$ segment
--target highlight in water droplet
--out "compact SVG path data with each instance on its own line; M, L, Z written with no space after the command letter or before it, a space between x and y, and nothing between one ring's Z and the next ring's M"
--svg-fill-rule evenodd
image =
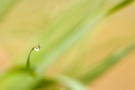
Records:
M40 44L36 44L38 45L34 46L34 50L38 52L40 49Z

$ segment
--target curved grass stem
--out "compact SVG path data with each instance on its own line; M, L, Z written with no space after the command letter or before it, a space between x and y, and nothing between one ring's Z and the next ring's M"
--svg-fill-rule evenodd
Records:
M40 45L38 44L32 48L29 53L28 58L27 56L26 68L31 75L35 75L35 73L32 68L31 65L30 61L32 52L35 51L39 51L40 49Z

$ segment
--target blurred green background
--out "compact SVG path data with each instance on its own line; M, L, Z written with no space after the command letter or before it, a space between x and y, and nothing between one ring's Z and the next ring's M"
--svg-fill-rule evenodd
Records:
M38 41L43 34L47 32L47 28L64 13L75 5L77 0L15 0L15 2L11 5L0 19L0 71L2 72L8 69L16 64L25 63L28 53L33 46L38 43ZM87 34L76 43L71 48L61 55L58 59L47 71L46 76L54 76L60 73L66 73L66 71L72 72L68 75L74 75L78 77L79 76L86 72L90 69L94 67L105 57L111 53L120 49L134 42L135 40L135 3L130 4L130 5L116 13L104 19L92 32ZM110 69L99 77L89 85L92 90L135 90L135 84L134 86L135 78L135 63L134 58L135 50L128 55L120 62L115 65ZM114 0L110 0L103 6L103 11L110 7L112 7L120 1ZM0 8L4 10L4 8L9 4L8 0L0 0ZM58 32L57 37L62 34L62 32ZM42 44L41 49L47 46ZM48 45L49 41L43 43ZM1 10L0 14L3 11ZM78 61L74 60L78 59Z

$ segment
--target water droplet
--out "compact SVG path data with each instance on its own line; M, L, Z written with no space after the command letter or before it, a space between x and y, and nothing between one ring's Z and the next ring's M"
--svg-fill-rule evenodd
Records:
M38 43L35 47L34 45L34 50L38 52L40 49L40 45Z

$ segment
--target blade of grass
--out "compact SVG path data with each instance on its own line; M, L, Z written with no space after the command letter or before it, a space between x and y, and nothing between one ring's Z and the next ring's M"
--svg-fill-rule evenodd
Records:
M52 47L55 48L58 45L58 47L61 41L64 41L64 39L66 38L67 35L65 37L61 37L62 38L62 40L60 40L60 42L54 43L53 46L50 46L52 50ZM123 7L123 5L120 4L113 8L118 11L120 7ZM52 51L50 51L50 48L48 48L48 50L46 50L48 52L43 54L48 54L49 55L49 52L50 52L50 55L53 55ZM48 61L48 63L45 63L46 65L43 65L43 66L49 66L49 62L51 66L51 62L52 60L49 59ZM71 28L72 32L70 31L71 34L74 31ZM127 3L126 1L124 1L122 3ZM79 27L81 26L81 24L79 24ZM56 55L56 52L53 54ZM113 10L111 9L109 12ZM124 5L127 5L127 4L124 4ZM119 7L119 8L116 8L116 7ZM81 30L80 31L82 33ZM84 33L85 31L83 31ZM75 29L75 28L72 28ZM47 67L44 67L47 68ZM108 12L107 13L108 14ZM76 30L77 31L77 29ZM71 36L70 37L71 38ZM58 55L58 53L57 54ZM105 17L105 16L104 16ZM89 19L88 19L89 20ZM84 22L84 21L83 22ZM78 26L78 25L77 26ZM79 31L78 31L79 32ZM70 35L70 34L69 34ZM73 39L72 39L73 40ZM68 45L68 44L67 44ZM58 49L58 48L57 48ZM64 49L63 49L64 50ZM56 57L55 57L56 58ZM47 59L46 60L47 60ZM46 61L47 62L47 61ZM43 63L42 63L43 64ZM41 64L40 65L41 65Z
M77 26L79 26L79 24L81 24L86 17L86 16L90 15L88 16L92 18L96 16L99 11L99 9L100 11L105 0L96 0L92 1L90 0L88 1L84 1L86 2L82 1L85 3L81 3L80 7L74 7L70 10L68 11L63 15L59 17L56 20L50 27L47 31L40 40L41 44L43 43L44 44L43 42L47 42L45 46L45 48L53 47L57 41L63 38L74 31ZM99 2L102 4L98 4L94 6L92 6L98 2Z
M33 62L36 62L37 65L39 63L42 70L43 68L43 67L47 69L47 67L54 63L55 60L56 62L56 58L58 58L61 53L62 53L72 46L73 45L82 37L90 31L92 30L89 30L96 26L98 22L99 24L100 19L101 21L104 16L104 13L102 16L102 14L98 16L97 15L99 11L97 13L96 11L96 16L92 19L90 15L89 17L90 12L87 16L85 16L81 22L74 27L72 27L74 28L68 31L71 31L59 39L57 39L59 40L55 42L57 43L53 43L49 48L48 47L44 47L48 49L46 50L45 50L46 52L41 53L40 56L35 57L35 61ZM47 60L45 61L43 62L45 63L41 63L40 59L41 60ZM100 8L96 8L93 10L101 8L99 7ZM56 29L58 32L59 30L58 28L58 30Z
M106 58L102 60L100 65L86 73L87 74L82 75L80 80L85 83L87 84L93 81L94 80L106 71L114 65L121 60L135 48L135 44L133 44L129 46L128 47L121 50L117 52L107 56Z
M109 11L107 16L109 16L122 9L129 5L134 1L135 1L135 0L124 0L124 1L117 5L111 9L109 10L111 11Z
M0 23L3 19L11 10L19 0L0 0Z
M56 58L58 58L61 54L62 53L63 53L67 50L78 41L81 37L89 32L89 28L93 28L97 23L96 22L99 22L95 20L100 20L99 21L101 20L98 18L102 18L102 16L98 16L100 17L94 19L93 21L95 21L95 22L92 22L91 25L89 24L86 25L85 29L82 30L81 25L76 29L80 29L80 31L76 32L78 31L73 32L66 37L65 36L64 40L59 41L62 43L54 44L56 45L52 48L48 50L48 52L41 54L43 55L39 57L38 62L36 62L38 65L39 66L38 69L41 70L40 73L44 67L45 68L46 68L52 64L53 64L54 60L56 60ZM41 63L42 61L39 60L47 60L45 61L44 62L45 63Z
M60 88L56 90L59 90L64 88L64 90L88 90L88 88L84 85L82 85L84 84L72 78L62 75L58 75L54 77L48 77L51 79L46 78L41 80L39 84L38 84L32 89L30 90L37 90L41 88L52 90L54 90L55 87L56 89L55 85L56 86L57 85L60 87L57 87L58 88Z
M81 49L82 49L84 50L80 50L80 48L78 49L82 52L77 52L76 56L74 58L70 58L73 59L69 61L71 61L68 66L65 67L63 73L70 76L75 77L79 76L81 74L82 76L82 73L87 73L85 72L91 71L89 70L95 67L99 65L98 64L101 62L97 63L91 65L91 55L93 55L93 51L96 51L97 53L101 51L102 49L102 52L105 48L110 50L110 48L115 47L113 46L117 44L118 46L121 42L120 41L122 40L131 42L134 41L134 36L130 35L132 36L127 36L129 37L125 36L120 38L117 38L110 40L104 44L96 46L92 46L92 48L89 43L86 47L86 44L84 44L89 42L89 38L87 41L85 37L83 40L85 39L85 42L81 41L82 42L78 44L81 45ZM91 43L91 39L90 37L90 41ZM89 65L88 63L89 61ZM86 64L87 62L87 66Z
M61 76L57 77L57 81L60 83L64 84L66 86L71 90L91 90L89 89L84 85L80 82L71 78L66 76L60 75Z
M121 3L115 6L109 10L109 13L108 11L106 15L109 16L120 10L128 5L134 1L135 0L123 0ZM75 65L78 65L77 62L78 64L78 60L83 62L84 60L80 58L80 55L79 57L74 64L74 66L73 67L75 67ZM74 69L75 70L74 72L73 70L72 72L73 68L71 68L71 70L68 74L70 73L70 75L73 75L73 72L76 73L78 71Z

